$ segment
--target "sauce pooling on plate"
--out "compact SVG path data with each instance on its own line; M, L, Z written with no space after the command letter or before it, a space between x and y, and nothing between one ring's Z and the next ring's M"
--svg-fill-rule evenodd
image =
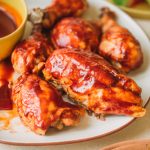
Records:
M21 23L21 17L17 11L12 8L12 7L7 5L7 4L0 2L0 38L4 37L10 34L16 30Z
M11 89L9 87L9 82L13 81L12 80L12 76L14 71L11 64L9 59L7 59L1 62L0 63L0 110L11 110L12 108L11 92Z
M9 83L12 82L13 78L13 76L14 70L10 61L10 58L7 58L7 59L0 62L0 131L3 130L11 129L11 120L13 120L16 116L17 118L18 114L16 108L13 104L11 97L11 88L9 88Z

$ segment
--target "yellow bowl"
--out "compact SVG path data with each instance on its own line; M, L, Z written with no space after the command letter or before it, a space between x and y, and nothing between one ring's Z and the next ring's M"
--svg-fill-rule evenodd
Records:
M3 3L11 7L19 14L21 18L21 22L16 30L10 34L1 38L0 39L0 61L5 58L9 56L10 55L13 48L17 42L18 42L22 35L24 30L25 24L27 17L27 8L24 0L0 0L0 3Z

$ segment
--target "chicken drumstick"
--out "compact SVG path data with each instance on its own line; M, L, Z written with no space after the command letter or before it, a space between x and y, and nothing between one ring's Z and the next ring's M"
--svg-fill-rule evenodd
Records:
M103 8L102 11L101 17L99 21L99 24L102 29L103 33L103 34L99 47L99 54L105 58L109 61L119 70L123 72L127 73L137 68L142 64L143 60L143 55L141 49L141 47L139 43L132 34L132 33L125 28L119 25L116 21L116 15L111 11L107 8Z

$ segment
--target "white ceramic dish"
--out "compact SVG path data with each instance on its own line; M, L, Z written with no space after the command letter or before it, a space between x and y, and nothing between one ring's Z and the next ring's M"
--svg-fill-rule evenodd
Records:
M107 117L105 121L100 121L93 117L90 117L86 116L81 122L79 126L71 128L66 128L65 130L61 131L57 131L53 129L49 129L48 135L47 133L46 136L40 136L35 134L25 127L20 122L19 118L14 119L12 122L11 126L12 126L10 130L4 130L0 131L0 142L9 144L20 145L39 145L60 144L64 144L68 143L79 142L89 140L107 135L117 131L125 127L135 119L131 117L119 116L111 116ZM99 9L102 7L108 7L114 11L115 11L118 16L118 20L120 24L128 28L140 42L144 53L144 63L142 67L136 71L129 75L140 85L140 86L143 90L142 96L144 101L144 105L147 103L150 92L149 93L150 85L149 83L150 79L150 68L149 64L150 58L150 43L144 32L141 29L132 19L118 8L112 5L107 2L99 0L88 0L90 5L89 9L85 15L86 18L97 18L99 14ZM40 6L38 7L43 7L49 4L51 0L26 0L29 8L35 7Z

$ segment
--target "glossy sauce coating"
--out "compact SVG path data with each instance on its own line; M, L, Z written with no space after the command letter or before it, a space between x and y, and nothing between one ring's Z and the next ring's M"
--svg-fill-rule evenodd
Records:
M84 50L95 51L98 49L99 39L99 31L96 31L96 28L89 22L81 18L69 17L71 18L66 18L61 20L54 28L52 32L51 37L52 42L56 49L57 48L75 48Z
M31 73L36 73L40 71L44 63L52 51L51 45L48 42L46 38L42 34L37 32L32 35L27 39L17 44L12 54L11 59L13 66L14 70L17 72L22 74L26 72Z
M144 116L145 110L141 106L142 99L140 98L141 90L133 80L119 73L101 57L96 54L89 52L74 51L67 49L62 49L58 50L55 50L49 58L46 63L44 72L46 79L55 81L63 87L70 97L81 103L86 105L87 109L91 110L95 113L98 114L102 113L107 114L120 114L138 116ZM107 110L110 109L110 111Z
M129 30L123 27L116 22L116 15L107 8L103 8L101 16L102 15L100 19L101 26L104 33L103 33L101 41L99 47L99 54L105 58L110 62L111 62L114 67L123 72L127 73L131 71L140 67L143 62L143 56L140 44L137 40L132 34Z
M99 47L99 51L100 55L104 56L104 57L115 65L116 67L124 72L128 72L139 67L142 64L143 60L143 56L141 50L140 44L139 43L132 35L128 30L121 28L117 27L113 27L105 33L102 37L102 40Z
M19 115L21 118L24 124L28 126L32 130L36 133L44 135L47 130L50 126L53 127L60 129L64 126L71 126L75 125L79 122L80 118L84 113L84 109L81 108L70 104L66 102L64 102L61 96L58 92L54 87L38 77L39 76L33 75L23 75L23 76L19 78L17 82L14 84L12 93L13 101L16 103Z

